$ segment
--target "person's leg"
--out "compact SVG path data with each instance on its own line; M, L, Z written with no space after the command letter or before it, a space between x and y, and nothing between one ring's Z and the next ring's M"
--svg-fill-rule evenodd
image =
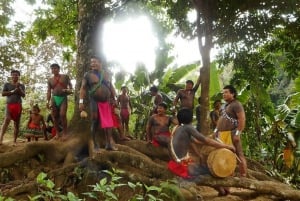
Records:
M247 162L242 149L242 145L241 142L240 137L233 137L233 145L235 146L236 150L237 157L238 157L240 162L239 165L240 174L242 177L246 177L247 175Z
M112 128L104 128L103 131L104 129L106 140L106 144L105 149L107 150L114 151L118 150L116 146L115 148L115 144L112 134Z
M3 138L9 124L11 119L10 117L6 116L4 120L3 124L1 128L0 143L0 145L3 144Z
M90 105L91 121L91 136L93 141L94 147L95 152L100 153L100 149L99 140L97 137L98 132L100 123L99 120L98 110L97 103L91 99L90 101Z
M129 134L129 117L125 119L124 120L124 127L125 125L124 130L125 132L123 133Z
M59 113L59 117L61 121L62 127L62 137L64 140L67 136L67 115L66 117L67 111L67 96L64 101L62 103L60 107Z
M58 109L54 103L53 103L51 107L51 113L53 121L53 127L54 127L56 131L56 135L55 138L59 138L60 136L58 131L59 129L59 120L60 122L59 115L59 107Z
M14 121L14 144L16 144L17 137L19 133L19 129L20 119L16 120L18 121Z

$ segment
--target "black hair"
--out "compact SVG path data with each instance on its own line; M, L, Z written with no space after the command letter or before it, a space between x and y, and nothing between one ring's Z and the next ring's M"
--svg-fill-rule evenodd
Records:
M228 85L223 88L224 89L228 89L230 93L234 95L234 98L236 98L237 94L237 92L235 88L231 85Z
M160 106L164 108L165 109L167 109L167 104L163 102L161 103L159 103L158 106Z
M123 89L127 89L127 86L123 86L122 85L121 90Z
M186 84L190 83L190 84L194 85L194 82L192 80L188 80L187 79Z
M16 73L17 73L19 77L20 75L20 71L16 70L12 70L11 73L11 74Z
M99 57L95 55L93 55L92 54L91 59L95 59L99 61L100 62L102 62L102 59Z
M213 107L216 107L217 104L222 102L220 101L222 100L217 99L219 100L215 100L213 104Z
M153 85L150 89L151 92L158 92L158 88L157 87Z
M32 109L37 109L38 111L39 112L40 112L40 108L39 108L38 104L36 104L32 106Z
M177 116L177 117L179 124L190 124L192 122L193 118L193 111L191 109L185 108L183 108L179 110Z
M55 68L55 67L59 69L60 69L60 66L56 63L54 63L50 65L50 68Z

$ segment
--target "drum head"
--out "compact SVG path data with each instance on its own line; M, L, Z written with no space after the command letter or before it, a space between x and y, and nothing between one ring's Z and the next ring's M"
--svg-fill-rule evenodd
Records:
M212 175L218 177L224 178L232 175L235 170L237 162L236 159L236 155L228 149L222 148L223 149L218 149L211 152L209 155L207 160L207 164Z

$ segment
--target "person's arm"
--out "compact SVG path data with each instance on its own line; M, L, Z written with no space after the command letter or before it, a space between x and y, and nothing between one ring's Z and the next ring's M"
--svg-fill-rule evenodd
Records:
M152 133L151 135L152 127L152 122L151 124L153 116L151 116L148 121L146 127L146 138L148 139L145 139L149 142L153 141L152 140Z
M232 146L221 143L218 142L210 138L205 136L201 133L196 130L196 129L192 127L188 128L190 129L189 132L191 133L192 137L193 137L197 140L207 145L212 146L218 148L225 148L230 150L234 152L235 152L235 148Z
M16 89L16 93L18 93L18 95L24 98L25 96L25 86L22 84L18 84Z
M180 91L182 90L178 90L178 91L175 98L173 102L173 108L172 112L175 113L176 113L176 106L177 106L180 95Z
M198 89L200 85L201 81L201 75L199 75L196 83L193 88L193 90L195 93Z
M132 105L130 97L128 95L128 101L130 102L128 102L130 110L130 114L131 113L133 108Z
M41 114L41 118L42 128L44 131L46 128L46 124L43 116Z
M68 87L71 91L73 88L70 77L67 75L68 83Z
M8 83L5 83L3 87L2 96L9 96L14 94L15 92L15 90L13 90L9 91L8 88Z
M27 123L27 128L29 128L29 124L30 124L32 120L31 115L31 113L29 119Z
M234 132L234 136L239 136L244 129L245 127L245 114L243 109L242 111L241 111L237 113L236 112L238 124L236 129L237 130L233 131Z
M171 119L171 123L175 125L179 125L179 124L178 120L176 116L172 116Z
M203 142L208 145L211 146L218 148L225 148L231 150L233 152L235 152L236 151L234 146L232 146L225 144L217 142L217 141L210 138L206 137L204 141Z
M50 108L50 104L51 94L51 86L50 79L48 80L47 93L47 97L46 95L47 100L47 104L46 105L48 109Z
M87 84L87 80L84 78L82 81L80 90L79 95L79 110L82 111L84 110L84 106L83 102L84 104L84 99L86 96Z

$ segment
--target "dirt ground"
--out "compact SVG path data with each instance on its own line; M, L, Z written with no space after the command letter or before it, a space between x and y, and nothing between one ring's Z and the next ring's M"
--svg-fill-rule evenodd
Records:
M180 184L184 192L187 188L190 194L192 188L193 190L193 196L189 198L187 198L187 201L197 200L210 201L264 201L279 200L269 195L259 195L255 192L250 190L237 188L232 188L230 189L231 193L230 195L224 196L218 196L218 195L217 191L210 187L204 186L196 186L193 184L186 182ZM27 142L28 143L26 139L22 138L21 138L17 140L17 144L14 146L12 139L7 136L5 136L5 141L4 139L3 145L0 145L0 155L1 153L10 152L16 150L21 150ZM46 167L50 169L56 168L54 167ZM45 141L41 137L40 141ZM25 168L27 167L23 167L21 168Z

